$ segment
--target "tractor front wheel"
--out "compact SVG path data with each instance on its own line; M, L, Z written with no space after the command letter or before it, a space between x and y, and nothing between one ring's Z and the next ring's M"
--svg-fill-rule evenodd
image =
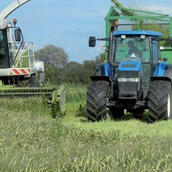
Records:
M167 81L158 80L150 82L150 86L148 96L148 106L149 112L148 116L151 123L152 122L163 120L168 120L172 118L172 89L171 82Z
M88 120L94 121L92 122L98 121L102 119L107 117L108 115L108 109L106 105L107 100L110 90L109 82L103 81L92 81L89 86L88 88L87 97L87 114Z

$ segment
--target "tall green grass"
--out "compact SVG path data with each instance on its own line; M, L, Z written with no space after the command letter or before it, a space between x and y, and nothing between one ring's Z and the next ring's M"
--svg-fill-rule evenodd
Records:
M75 103L82 104L86 101L86 95L87 89L85 85L65 85L66 99L66 103L73 104L71 103L77 104Z
M135 171L151 171L172 171L172 156L171 151L172 147L171 122L165 122L148 125L142 122L131 119L123 121L111 121L109 120L98 123L94 123L88 122L82 113L84 113L85 97L86 88L84 87L75 86L75 88L68 86L67 91L66 116L62 119L52 119L48 111L49 111L47 107L41 108L42 98L27 99L0 100L0 171L58 171L67 172L71 171L76 172L88 172Z
M86 116L86 94L87 90L86 87L82 86L78 88L76 87L69 87L67 93L68 91L67 97L69 97L67 103L66 101L66 106L67 112L65 117L62 122L63 126L71 127L88 130L88 131L92 130L101 132L102 131L108 133L112 131L113 130L118 131L122 134L127 134L131 136L138 136L136 135L147 136L157 135L166 136L172 136L172 121L165 121L159 122L152 124L147 123L146 121L137 120L131 115L133 114L126 114L123 119L116 121L115 121L108 119L103 121L97 122L88 122ZM142 116L146 116L146 111L144 115Z
M4 110L6 111L10 111L14 113L23 112L23 114L24 116L26 112L29 112L36 116L37 115L47 115L51 114L51 109L48 104L48 100L46 98L40 97L33 97L31 98L1 98L0 101L0 108L6 109Z

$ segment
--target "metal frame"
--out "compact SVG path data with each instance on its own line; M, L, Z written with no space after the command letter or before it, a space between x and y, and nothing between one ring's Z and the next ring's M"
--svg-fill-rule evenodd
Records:
M151 12L140 10L136 10L124 8L123 6L114 2L116 6L117 7L111 7L105 19L106 23L106 38L108 38L110 37L111 27L113 26L112 23L113 21L122 20L131 21L135 21L136 24L133 25L137 25L137 30L140 30L141 28L141 22L146 20L150 20L155 21L155 24L164 24L169 25L169 34L171 39L172 37L172 17L168 16L170 15L164 14ZM109 41L106 41L106 46L108 50L109 47ZM125 23L120 25L126 25L130 26L134 24ZM107 53L105 61L106 59L107 61L108 55ZM145 22L144 24L146 24Z

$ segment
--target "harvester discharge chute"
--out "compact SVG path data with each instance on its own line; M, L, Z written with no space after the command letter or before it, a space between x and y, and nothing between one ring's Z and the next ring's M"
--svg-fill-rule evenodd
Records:
M0 91L0 97L28 97L39 96L46 97L47 101L50 105L52 109L52 115L53 117L61 115L64 110L64 103L65 99L64 92L64 87L56 88L39 86L44 84L44 63L41 61L36 61L34 55L33 44L29 42L25 42L21 29L18 27L16 27L17 21L18 20L14 19L12 24L7 18L11 13L24 4L31 0L17 0L10 5L6 8L0 14L0 78L1 82Z

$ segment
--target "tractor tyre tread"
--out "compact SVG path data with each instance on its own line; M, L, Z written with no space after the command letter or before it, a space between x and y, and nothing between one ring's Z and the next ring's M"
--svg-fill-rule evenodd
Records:
M107 110L106 103L108 96L110 88L109 83L110 82L102 81L91 81L90 85L88 86L87 99L87 116L88 120L95 122L95 121L99 121L104 118L105 118L107 114Z
M148 94L148 107L149 111L148 116L150 122L153 122L163 120L167 120L169 119L168 114L168 96L170 93L170 99L172 99L171 93L172 91L171 86L171 82L167 81L157 80L156 81L152 81L150 84L150 86Z

